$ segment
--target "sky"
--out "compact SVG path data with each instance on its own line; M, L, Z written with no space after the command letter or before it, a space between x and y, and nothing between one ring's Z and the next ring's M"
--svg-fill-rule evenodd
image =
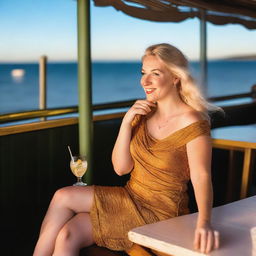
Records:
M76 61L77 57L77 33L76 0L0 0L0 62L37 62L41 55L47 55L49 60L53 62L70 61ZM166 42L174 45L184 52L185 55L191 60L197 60L199 57L199 19L192 19L179 23L165 23L145 21L128 16L120 11L116 11L113 7L95 7L93 3L91 5L91 36L92 60L97 61L124 60L139 60L145 48L152 44ZM233 25L217 26L207 23L207 43L208 59L214 59L238 55L245 55L256 54L256 30L249 30L240 25Z

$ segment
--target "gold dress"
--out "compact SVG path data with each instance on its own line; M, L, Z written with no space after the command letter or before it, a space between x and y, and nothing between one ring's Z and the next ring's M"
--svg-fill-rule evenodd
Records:
M169 218L189 213L188 205L187 184L190 178L189 168L186 149L186 144L198 136L203 135L210 135L210 127L207 120L201 120L193 123L173 133L164 139L158 140L152 137L147 130L145 117L139 116L133 124L133 130L130 149L134 164L130 179L124 187L117 187L95 186L94 201L90 215L92 220L94 241L98 245L114 250L127 250L134 244L128 239L127 232L135 227L155 222Z

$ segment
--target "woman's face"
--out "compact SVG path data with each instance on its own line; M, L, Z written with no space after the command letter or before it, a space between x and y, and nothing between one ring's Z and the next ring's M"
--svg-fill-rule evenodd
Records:
M159 101L170 95L176 87L175 88L174 84L177 79L171 73L162 60L157 57L158 56L149 55L145 57L144 58L142 65L142 71L141 84L146 94L146 98L150 101L155 102Z

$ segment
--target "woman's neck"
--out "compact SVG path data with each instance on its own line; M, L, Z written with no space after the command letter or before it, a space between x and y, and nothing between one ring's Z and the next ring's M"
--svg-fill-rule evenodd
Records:
M176 96L172 95L172 97L169 97L157 102L157 108L155 113L159 118L164 119L169 117L173 115L174 116L175 116L180 113L182 113L185 111L191 110L190 109L190 107L183 102L180 98L178 94L176 98Z

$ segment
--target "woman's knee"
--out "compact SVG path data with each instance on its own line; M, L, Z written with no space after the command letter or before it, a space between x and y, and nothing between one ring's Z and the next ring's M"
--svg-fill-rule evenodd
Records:
M73 235L74 237L75 233L72 229L71 230L69 226L65 225L59 232L56 239L56 243L62 243L64 245L68 245L73 239L74 241Z
M52 201L55 203L57 202L57 203L62 205L66 205L69 200L71 200L72 196L71 194L72 194L69 188L70 187L65 187L58 189L54 194Z
M69 222L65 224L61 230L59 232L56 239L56 246L59 246L60 248L73 249L79 249L83 247L88 245L93 244L92 231L91 223L89 214L84 213L80 213L80 214L75 215Z
M67 253L68 252L78 251L80 246L77 245L77 241L75 237L76 236L76 232L73 231L75 230L70 229L70 227L66 225L60 230L56 238L55 245L54 254L59 255L57 253L63 252Z
M52 201L55 204L66 207L74 211L75 212L89 212L91 208L93 201L94 187L92 186L80 187L71 186L67 186L69 187L64 187L57 190L54 195Z

